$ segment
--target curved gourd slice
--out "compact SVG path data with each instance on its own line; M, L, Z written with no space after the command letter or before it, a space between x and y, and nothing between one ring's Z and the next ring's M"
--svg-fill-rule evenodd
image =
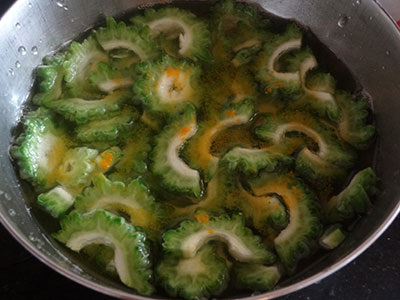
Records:
M197 197L201 196L201 185L199 172L189 167L180 157L180 151L187 140L195 134L197 130L196 111L195 106L189 105L182 111L171 118L172 121L165 127L155 139L155 146L151 154L152 163L151 168L152 172L156 174L161 178L161 182L167 189L184 193L191 194Z
M33 99L34 104L46 107L48 107L51 102L60 98L62 94L63 90L63 81L65 72L63 68L63 63L65 59L65 53L64 52L57 54L53 57L44 59L44 65L38 67L36 70L39 82L39 93L34 96Z
M291 72L281 72L275 69L275 65L281 56L291 50L301 48L302 40L302 33L296 25L290 23L283 34L274 36L269 39L265 42L258 59L256 63L256 78L260 83L265 93L274 96L276 95L285 99L293 99L299 97L303 92L301 82L300 71L298 70Z
M281 277L281 272L277 266L266 266L258 264L235 264L233 270L234 275L233 278L236 288L241 289L263 292L271 290L277 283Z
M104 50L108 52L115 50L125 49L131 52L135 55L139 57L140 61L150 60L159 55L159 49L157 45L150 36L150 31L142 30L136 27L128 26L123 22L118 23L111 17L107 17L107 27L100 28L95 34L97 40Z
M96 100L86 100L79 98L60 99L51 103L51 108L57 112L62 115L68 120L81 124L86 123L90 121L104 118L112 115L116 112L120 111L123 105L128 98L129 94L125 92L121 91L118 91L106 96L102 99Z
M213 245L207 245L200 249L194 257L190 258L180 258L173 255L166 255L157 267L155 271L158 280L166 292L172 297L181 297L184 299L196 299L205 298L218 295L227 288L229 280L229 270L224 260L216 255L216 247Z
M349 93L341 91L335 94L336 100L341 110L342 116L338 123L339 134L344 140L357 149L363 150L369 146L375 134L375 127L372 125L367 123L369 114L368 110L369 108L368 102L364 99L353 99Z
M63 243L69 248L74 251L79 251L87 245L96 244L103 244L114 249L114 256L113 258L117 272L122 282L126 285L137 290L140 294L149 295L154 292L154 288L149 282L152 276L150 257L150 251L145 234L139 231L132 225L125 222L124 219L102 210L97 210L92 213L86 214L73 213L65 217L61 221L61 230L54 235L56 239Z
M117 69L111 67L110 65L103 62L100 62L97 67L97 71L90 74L89 79L90 83L101 91L105 93L110 93L118 89L127 88L132 86L134 82L133 75L133 71L129 68L121 71Z
M75 130L77 139L83 142L114 142L123 139L124 135L132 128L133 122L136 118L135 112L129 109L125 109L118 115L107 119L101 120L95 120L88 123L77 126Z
M352 179L345 189L337 195L332 197L324 206L324 216L331 223L353 218L358 214L365 214L371 207L370 197L376 193L377 189L378 179L374 172L371 168L366 168L366 169L359 171Z
M185 258L190 258L194 257L200 248L205 244L212 240L216 240L221 241L227 244L228 250L235 259L242 262L261 263L270 264L275 261L275 255L264 247L259 237L253 234L251 230L245 227L243 216L236 215L231 218L227 215L223 215L218 217L211 217L204 222L194 221L185 221L175 230L169 230L163 236L164 241L163 244L164 249L168 252L183 256Z
M312 139L318 146L318 151L312 152L308 147L301 150L298 156L304 161L315 159L312 164L310 162L310 167L317 166L318 159L328 162L337 166L346 167L351 167L355 160L355 153L351 150L344 147L340 142L334 130L323 124L309 114L297 112L287 112L279 116L270 114L266 115L266 122L255 130L257 136L262 139L270 142L275 145L279 145L287 139L286 134L290 132L294 132L303 134Z
M187 57L191 59L209 60L210 58L209 47L211 42L207 24L190 12L177 8L168 7L155 10L150 8L146 9L143 16L136 16L130 20L135 24L140 25L147 25L151 30L153 36L157 36L162 35L166 41L175 41L177 38L179 44L177 53L172 53L182 57ZM176 48L176 45L166 48L167 52L171 52L172 48Z
M267 149L250 149L239 147L235 147L224 155L220 163L226 164L228 168L233 171L235 170L243 173L246 177L253 176L257 175L260 170L265 169L270 172L274 171L278 171L282 167L290 166L293 162L293 158L282 154L278 152L271 151Z
M129 216L131 223L136 226L140 226L155 231L160 230L165 218L161 204L157 203L147 187L141 178L134 179L127 185L121 182L108 180L104 175L99 175L93 179L93 187L86 188L82 195L77 196L75 206L78 212L88 212L100 209L106 210L115 213L122 212Z
M321 237L319 241L319 243L322 247L326 249L331 250L337 247L345 240L347 236L347 232L343 230L341 225L339 224L334 224L336 225L329 226L325 231Z
M286 205L289 213L289 223L287 227L281 231L274 241L275 248L282 263L288 271L292 273L294 271L299 260L310 254L310 247L320 235L321 225L319 218L319 212L317 204L317 197L304 183L292 175L274 174L263 173L259 178L251 179L249 182L254 194L257 196L272 194L278 195Z
M100 62L106 62L109 60L107 54L102 51L94 37L92 36L88 38L81 44L73 41L68 50L65 62L63 64L65 72L65 76L64 78L67 86L72 97L87 99L91 99L94 97L100 97L99 92L92 88L87 80L88 75L97 69L97 64Z
M46 211L50 214L55 218L57 218L64 214L69 208L73 206L75 200L73 196L65 189L61 186L57 186L49 191L50 192L40 194L37 199L38 204Z
M28 114L23 120L24 132L16 140L16 145L13 146L10 151L11 156L15 159L19 167L20 177L31 182L40 189L48 189L54 186L56 183L57 168L62 161L69 147L72 143L66 133L66 131L62 124L55 122L55 117L46 109L41 108Z
M199 66L191 62L184 60L179 60L166 55L159 60L152 62L145 62L139 63L136 67L138 74L138 79L134 86L134 91L137 97L144 103L146 107L152 111L168 113L175 111L180 106L189 102L196 104L200 99L202 92L198 82L201 74L201 70Z
M223 130L233 126L247 123L255 113L254 106L252 102L245 100L241 103L233 104L221 112L218 112L213 115L207 120L199 124L199 131L189 140L187 148L185 146L184 154L191 166L204 172L205 180L208 181L212 178L216 171L219 159L219 158L211 154L211 147L214 137Z

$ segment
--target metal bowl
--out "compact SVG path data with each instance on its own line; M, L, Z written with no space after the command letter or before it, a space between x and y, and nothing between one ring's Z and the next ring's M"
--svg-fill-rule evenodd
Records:
M400 152L400 98L400 80L396 79L400 69L400 32L379 4L373 1L340 0L332 1L310 0L258 0L252 2L271 13L283 18L296 20L305 26L343 62L371 97L379 134L378 143L374 156L374 167L382 181L382 190L371 214L362 218L356 225L349 238L338 248L322 257L294 276L284 281L273 291L244 299L270 299L293 292L318 281L339 269L354 259L376 240L395 218L400 209L400 160L398 156ZM34 68L41 63L42 57L92 27L106 16L119 16L136 8L171 1L155 0L121 0L117 1L101 0L69 1L40 1L18 0L0 21L0 63L3 67L0 76L0 140L0 166L3 174L0 180L0 221L23 246L44 263L65 276L81 284L108 295L126 299L150 299L137 295L123 285L103 277L81 263L76 256L54 241L38 220L41 216L32 206L34 195L27 185L18 178L7 153L12 137L33 83ZM194 1L179 1L188 6L194 5Z

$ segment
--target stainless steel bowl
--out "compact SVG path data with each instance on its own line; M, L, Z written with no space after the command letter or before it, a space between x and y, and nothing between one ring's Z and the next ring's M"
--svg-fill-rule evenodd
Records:
M293 292L320 280L344 266L360 254L377 239L393 220L400 210L400 138L400 79L400 33L394 23L375 1L340 0L332 1L310 0L257 0L252 2L277 16L298 21L310 29L321 42L330 48L355 76L372 98L379 136L374 158L374 166L382 182L382 192L376 202L373 213L362 218L346 241L339 247L294 276L281 283L277 290L245 299L270 299ZM18 179L7 153L14 131L22 112L22 107L32 86L34 68L41 63L42 57L90 28L106 16L119 16L136 8L171 1L155 0L127 0L43 1L18 0L0 21L0 63L2 67L0 74L0 141L0 166L3 174L0 180L0 221L21 244L40 260L63 275L93 289L112 296L127 299L150 299L135 295L133 291L120 284L103 277L80 263L78 258L52 239L50 235L37 220L37 213L30 208L34 198L27 185ZM186 5L193 5L193 1L186 0Z

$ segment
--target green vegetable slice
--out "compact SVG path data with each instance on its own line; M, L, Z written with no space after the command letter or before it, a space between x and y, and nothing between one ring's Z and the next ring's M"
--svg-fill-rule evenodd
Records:
M319 244L324 248L329 250L333 249L337 247L346 239L347 235L347 233L343 230L341 225L339 224L335 224L327 228L321 237L319 241Z
M146 25L151 29L153 37L161 35L164 39L164 44L168 53L196 60L200 59L206 61L210 59L209 47L211 42L210 39L210 35L207 24L190 12L177 8L169 7L156 10L150 8L145 10L143 16L136 16L130 20L135 24L140 25ZM179 46L173 45L168 45L168 41L178 42ZM177 47L177 51L172 51L176 49Z
M369 167L358 172L352 179L346 188L342 192L337 195L332 197L326 204L324 208L324 213L327 220L332 223L352 218L357 214L365 214L371 207L370 197L376 193L377 189L376 187L379 181L374 171Z
M50 192L40 194L37 199L38 204L46 211L51 214L55 218L57 218L64 214L74 203L75 199L68 191L61 186L57 186L49 191Z
M105 150L96 157L95 162L97 174L100 173L104 173L108 172L111 168L119 162L124 155L119 147L112 147L110 148Z
M11 155L16 161L19 166L19 171L21 178L30 181L33 185L42 189L48 189L56 185L57 168L62 161L70 145L72 144L62 123L56 123L54 116L46 109L41 108L28 114L23 120L24 132L17 138L16 143L10 150Z
M149 282L152 276L150 257L150 251L145 234L139 231L132 225L126 223L124 219L102 210L97 210L92 213L85 214L73 213L61 219L61 230L54 235L56 239L63 243L69 248L74 251L79 251L87 245L96 244L102 244L114 248L114 256L113 258L117 272L122 282L128 286L135 289L140 293L148 296L154 292L154 288Z
M181 297L184 299L196 299L218 295L227 287L229 279L229 272L226 264L224 260L216 255L216 247L213 245L206 245L198 251L194 257L190 258L182 258L171 255L166 255L156 269L156 275L158 280L170 297Z
M309 255L311 246L320 235L321 226L319 218L319 213L316 195L299 179L290 175L262 173L260 177L252 179L249 182L254 194L258 196L273 194L279 196L285 204L290 216L288 226L280 232L278 236L274 239L275 248L282 263L289 272L293 273L299 260Z
M102 99L96 100L85 100L80 98L76 98L62 99L52 102L51 107L53 109L57 112L62 115L68 120L81 124L86 123L90 121L105 118L111 116L122 109L123 104L125 103L129 96L129 94L123 91L118 91L106 96Z
M174 116L168 126L165 127L155 139L155 146L151 154L152 163L151 168L152 172L160 176L162 184L168 189L174 191L178 191L183 193L192 194L198 198L201 194L201 189L200 176L198 171L190 168L180 157L180 150L189 138L193 136L197 131L196 110L194 106L190 105Z
M201 74L201 68L197 65L186 60L179 60L170 56L165 55L159 60L152 62L143 62L136 65L136 70L138 73L138 79L133 88L136 95L150 111L166 113L174 112L180 105L185 105L189 102L197 104L201 98L202 91L199 85L199 78Z
M184 155L187 159L192 167L203 171L206 181L209 181L215 173L217 169L219 158L211 154L211 147L214 137L223 130L233 126L236 126L242 124L247 123L255 113L255 109L253 103L247 100L243 100L243 102L230 105L221 112L211 114L208 120L204 121L199 124L199 129L195 135L188 141L188 146L185 147L184 151Z
M345 92L337 92L335 96L341 110L342 117L339 121L339 125L338 127L340 136L351 145L357 149L362 150L368 148L375 134L375 128L372 124L367 124L369 113L368 111L369 107L368 103L364 98L357 99L353 99L349 93Z
M124 134L128 132L132 128L134 119L136 118L135 112L129 109L125 109L118 115L107 119L101 120L95 120L85 124L76 127L76 135L78 140L84 142L114 142L118 140L123 138Z
M129 68L122 71L114 68L108 64L104 63L105 62L100 62L97 67L97 72L94 72L89 75L89 79L90 83L101 91L106 93L110 93L118 89L131 87L134 82L134 72Z
M133 26L128 26L123 22L117 23L113 17L107 17L107 27L102 27L95 33L97 40L104 50L108 52L115 50L119 50L123 49L128 51L129 56L135 55L142 61L151 60L159 55L159 49L157 45L150 35L150 32Z
M239 215L235 215L231 217L225 215L217 217L210 217L209 219L197 221L185 221L181 223L178 229L167 231L163 236L164 241L163 244L164 249L168 252L183 256L185 258L190 258L194 257L200 248L205 244L212 240L216 240L221 241L227 244L230 254L237 260L243 262L272 264L275 260L275 255L265 248L258 236L254 235L250 229L245 226L243 217Z
M102 244L91 244L81 249L83 250L80 251L85 260L95 265L99 271L105 274L114 278L118 279L118 274L113 259L114 255L114 251L112 248Z
M271 290L277 283L281 277L281 272L277 266L266 266L258 264L235 264L233 270L234 274L233 278L236 288L241 289L263 292Z
M65 80L70 93L73 97L87 99L91 99L99 97L99 92L91 87L88 81L88 76L91 72L96 71L98 62L106 62L109 60L107 54L102 51L94 37L90 36L81 44L73 41L68 50L65 62L63 64L65 71Z

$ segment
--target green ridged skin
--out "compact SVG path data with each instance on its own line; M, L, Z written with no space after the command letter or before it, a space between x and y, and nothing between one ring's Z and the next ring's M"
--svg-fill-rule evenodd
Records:
M211 217L206 221L183 221L176 230L169 230L163 236L163 247L167 253L172 253L183 256L185 258L191 258L195 256L199 249L210 241L214 240L221 241L227 244L228 250L235 259L242 262L272 264L275 260L275 255L266 248L262 243L260 238L252 233L250 229L245 227L244 218L238 214L231 217L225 215L217 217Z
M23 119L24 131L16 140L15 145L11 148L10 153L17 163L19 167L19 173L22 178L29 181L37 188L47 190L56 185L56 173L57 169L69 147L72 143L67 135L63 124L55 122L55 118L47 109L39 108L38 110L31 112Z
M67 53L65 62L62 64L65 71L65 75L64 79L68 88L68 91L72 97L78 98L89 99L97 98L101 95L97 90L91 87L88 80L88 76L91 72L96 71L96 67L99 62L108 62L109 59L106 53L102 51L102 50L93 36L91 36L82 43L72 42Z
M250 149L239 147L235 147L224 155L220 163L226 164L228 168L233 171L237 171L243 174L247 177L252 176L256 176L260 170L265 169L269 172L278 171L283 168L291 166L293 163L293 158L285 155L278 152L274 152L266 149Z
M367 123L369 114L369 104L364 98L355 99L347 92L340 91L335 94L336 100L341 110L342 116L338 124L339 134L344 140L357 149L362 150L367 149L375 135L375 127L372 125Z
M171 7L167 7L156 10L151 8L146 9L143 15L136 16L131 18L131 22L139 26L147 25L151 30L153 36L160 36L167 41L175 41L180 44L164 49L168 52L176 52L171 54L177 55L181 57L197 60L210 61L210 56L209 47L211 42L210 39L210 35L207 24L192 13L182 9ZM176 48L176 51L173 51L169 48Z
M97 66L97 72L92 72L89 76L89 80L92 86L96 87L96 88L105 93L110 93L116 90L121 89L130 88L133 84L135 80L135 76L133 68L120 69L114 68L110 65L101 61Z
M87 245L96 244L103 244L112 247L115 253L113 258L116 269L122 282L126 285L137 290L140 294L149 295L154 292L154 288L150 283L152 275L150 258L150 249L145 234L137 230L133 225L126 223L124 219L102 210L97 210L92 213L86 214L73 213L61 219L61 229L53 236L72 250L78 252Z
M134 92L136 96L144 105L150 111L162 113L172 113L179 109L183 105L190 103L197 104L201 99L202 89L199 85L201 70L200 66L187 60L177 59L165 54L161 59L151 62L142 62L136 65L136 71L139 77L133 87Z
M91 173L94 171L95 167L94 161L98 154L99 151L85 147L79 147L71 149L66 152L62 162L58 168L57 175L57 181L63 186L67 188L76 189L82 188L89 184L90 178Z
M255 42L256 43L252 46L243 48L237 51L236 55L235 56L232 60L233 66L238 67L248 63L252 61L261 48L261 43Z
M183 156L188 162L190 167L201 171L205 181L209 181L214 175L218 166L219 158L211 154L211 148L213 139L218 133L227 128L247 123L252 118L255 113L255 108L253 102L249 99L245 99L240 103L235 103L227 106L221 111L215 112L210 114L207 120L199 123L199 128L197 132L188 142L183 151Z
M281 272L277 266L266 266L258 264L235 264L233 270L234 276L235 288L256 291L261 292L265 292L273 289L281 277Z
M216 247L213 245L206 245L198 251L194 257L190 258L182 258L172 255L166 255L159 265L156 267L155 274L157 279L168 295L175 298L194 299L206 298L218 295L227 288L229 280L229 271L224 259L216 255Z
M296 25L292 24L287 26L286 30L283 34L271 36L263 45L258 58L255 64L255 76L265 94L279 97L285 100L291 100L297 98L303 94L300 75L300 70L285 72L280 72L279 70L275 70L274 64L286 52L294 49L298 49L301 47L302 39L302 33Z
M155 138L155 145L150 155L152 162L151 167L151 171L160 177L162 185L169 190L199 197L202 191L201 188L200 176L198 171L190 168L180 157L180 151L188 139L195 134L197 130L196 111L195 106L189 105L183 110L172 117L169 123Z
M123 22L116 22L114 18L110 17L106 18L107 26L98 29L95 34L97 40L104 50L108 52L122 49L127 50L128 56L137 56L142 61L151 60L159 55L159 48L156 42L151 37L151 33L149 30L143 29L133 26L128 26Z
M280 260L289 273L293 273L295 271L298 261L310 254L311 247L320 235L321 229L321 225L319 217L319 210L317 202L317 197L311 189L299 179L291 175L267 173L263 173L259 178L251 179L249 182L251 188L256 196L266 195L272 193L279 196L285 204L289 214L289 223L286 228L281 231L274 241L276 251Z
M57 100L52 102L50 107L65 118L78 124L83 124L93 120L97 120L109 117L122 110L124 104L129 98L129 93L122 91L117 91L109 95L108 95L101 99L95 100L86 100L79 98L70 98Z
M342 226L340 224L336 224L328 227L320 238L319 243L322 247L326 249L331 250L337 247L345 240L347 236L347 232L343 230Z
M328 222L332 223L354 218L358 214L366 214L372 206L370 198L372 196L377 192L377 187L379 180L374 172L371 168L366 168L366 169L359 171L352 179L346 188L342 192L337 195L332 197L324 206L324 216Z
M263 140L267 141L277 146L285 142L287 138L285 134L289 132L295 132L304 134L313 140L318 146L318 151L314 152L307 147L300 151L298 155L305 162L312 159L314 161L308 165L311 167L320 165L315 162L319 159L340 167L349 168L355 163L356 155L354 151L343 146L337 136L334 130L330 128L309 114L301 112L290 111L279 115L270 114L266 115L266 122L255 129L256 135ZM315 172L319 172L316 168Z
M75 209L79 212L89 212L100 209L106 210L115 213L121 211L128 215L132 224L136 226L142 226L150 232L161 230L164 223L165 214L162 205L155 200L150 191L141 178L133 179L127 186L122 182L108 180L103 174L93 178L93 187L89 187L84 190L83 194L76 197Z
M95 120L82 125L77 126L75 131L77 139L82 142L114 142L123 138L123 137L128 131L132 129L134 120L136 119L136 113L129 109L124 109L120 114L107 119L101 120Z
M45 64L38 67L36 70L39 82L39 93L34 96L32 100L34 104L41 106L48 107L51 102L60 98L62 94L63 90L64 69L62 65L66 56L63 52L56 55L52 58L44 59ZM45 63L48 62L48 64Z
M319 91L334 94L336 90L336 81L334 77L329 73L324 73L318 70L318 69L316 70L311 70L307 73L306 78L306 84L309 89L315 91Z
M66 190L62 186L58 186L48 191L50 192L40 194L37 199L38 205L55 218L59 218L62 215L73 205L75 200L73 196Z

